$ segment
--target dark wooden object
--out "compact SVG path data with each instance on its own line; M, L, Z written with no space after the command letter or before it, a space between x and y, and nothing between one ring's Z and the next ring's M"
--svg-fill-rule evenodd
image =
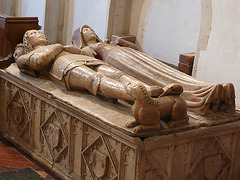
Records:
M189 75L191 75L192 74L193 64L195 56L195 53L183 53L185 54L180 54L178 68L180 71L185 73Z
M40 29L40 27L38 24L38 18L36 17L15 17L6 15L2 13L0 13L0 68L2 69L8 67L13 61L14 63L14 59L12 55L14 51L15 46L19 43L22 42L23 36L26 31L32 29Z

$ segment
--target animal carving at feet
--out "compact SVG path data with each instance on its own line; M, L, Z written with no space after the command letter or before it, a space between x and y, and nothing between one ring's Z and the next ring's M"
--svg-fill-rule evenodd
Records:
M187 106L185 100L179 95L184 91L181 85L175 84L171 84L164 88L164 92L159 97L155 98L151 97L147 91L146 87L142 84L138 84L133 87L130 93L136 99L134 104L132 107L132 111L135 121L129 122L125 125L129 128L136 126L133 131L138 133L141 132L146 132L155 130L159 130L161 126L160 124L160 120L167 122L168 126L171 127L182 125L185 125L188 121L189 118L187 114Z

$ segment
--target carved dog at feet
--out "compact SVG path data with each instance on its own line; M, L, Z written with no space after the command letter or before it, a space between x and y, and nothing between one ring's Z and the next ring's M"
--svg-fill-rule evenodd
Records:
M180 95L183 91L182 87L177 84L172 84L165 88L165 92L160 96L156 98L151 97L148 93L145 86L141 84L139 84L132 88L131 95L136 98L134 105L132 107L132 111L135 121L127 123L126 126L130 128L136 126L133 131L136 132L143 132L155 130L160 129L160 120L168 120L168 126L171 127L176 126L182 124L186 124L189 118L187 115L187 106L185 101Z

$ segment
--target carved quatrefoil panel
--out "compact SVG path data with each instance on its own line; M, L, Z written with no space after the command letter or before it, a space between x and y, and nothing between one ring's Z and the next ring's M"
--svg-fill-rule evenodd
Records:
M107 137L101 135L82 151L83 158L90 172L93 179L100 179L98 178L105 179L110 179L114 180L118 178L117 168L114 162L116 158L114 154L112 154L109 148L108 143L109 143Z
M18 90L12 97L8 103L8 110L10 118L10 122L8 122L14 126L10 126L13 128L13 132L17 134L17 136L21 137L25 134L29 133L27 130L29 129L30 115L30 110L28 101L21 90ZM27 136L29 136L28 134Z
M211 180L219 180L223 178L223 180L228 170L232 163L232 161L230 157L225 150L221 145L215 136L204 148L199 154L197 158L194 162L191 169L193 179L197 179L202 180L202 179Z
M62 123L63 121L62 117L59 111L55 110L55 111L50 114L50 115L41 126L41 130L51 156L53 162L58 162L62 159L65 159L65 155L67 154L68 150L68 139L64 128L63 127Z

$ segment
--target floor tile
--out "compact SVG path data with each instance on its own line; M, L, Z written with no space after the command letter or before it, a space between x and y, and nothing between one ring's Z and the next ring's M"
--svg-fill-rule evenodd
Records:
M19 154L1 154L0 152L0 159L3 160L11 160L17 162L22 162L28 164L32 164L32 162L28 160L28 159L23 156Z
M30 167L35 170L39 168L38 167L36 164L25 164L24 167Z
M19 149L14 145L2 137L0 133L0 173L7 172L14 170L26 168L31 168L34 170L46 180L62 180L53 173L48 170L43 166L37 162L35 160Z
M1 142L0 143L0 147L4 148L9 147L7 145ZM0 140L1 140L1 139L0 138Z
M19 154L16 150L11 147L0 147L0 154L16 154L14 155Z
M15 180L13 179L20 180L24 180L22 179L28 180L32 179L37 180L44 180L44 178L40 176L37 172L30 168L25 168L21 169L17 169L15 170L2 173L0 173L0 179L4 179L9 180L7 179L11 180L9 179Z
M17 168L24 168L29 166L30 165L22 162L17 162L10 160L1 160L0 158L0 166L12 167Z
M0 174L2 172L6 172L11 171L17 169L17 168L12 167L0 166Z

